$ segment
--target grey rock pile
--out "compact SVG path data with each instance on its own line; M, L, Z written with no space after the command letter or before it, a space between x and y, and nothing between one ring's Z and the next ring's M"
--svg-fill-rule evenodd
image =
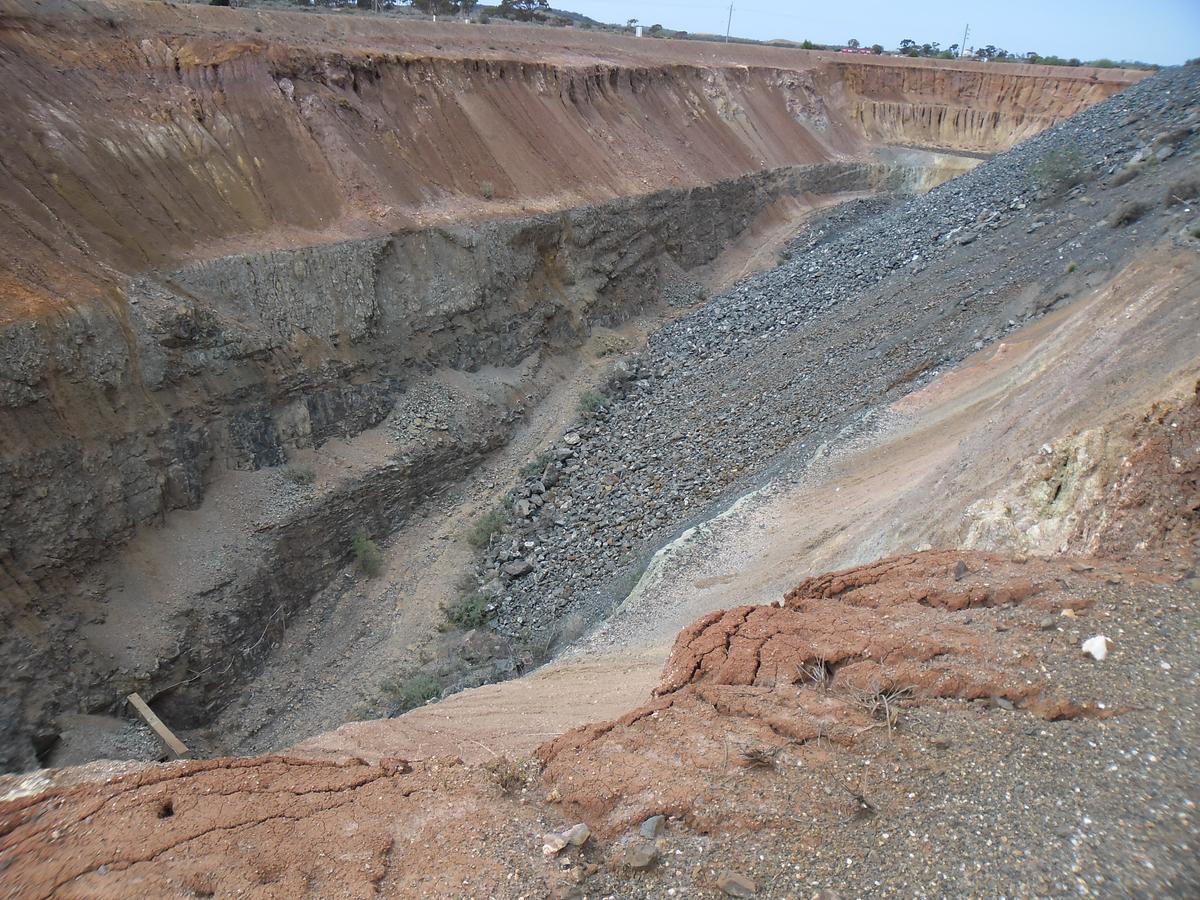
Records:
M1107 271L1156 231L1144 222L1135 233L1107 227L1103 218L1137 186L1111 186L1111 176L1148 148L1171 145L1164 166L1194 160L1200 116L1200 66L1163 71L922 196L856 201L817 219L790 243L779 268L751 277L655 334L644 351L617 372L606 387L604 406L595 402L509 497L507 522L482 554L476 575L494 597L496 627L508 635L551 632L567 610L578 608L600 617L626 594L649 554L683 528L788 460L794 461L877 405L910 390L961 358L1059 304L1071 294L1062 284L1074 265ZM1065 162L1073 169L1068 184L1056 172Z

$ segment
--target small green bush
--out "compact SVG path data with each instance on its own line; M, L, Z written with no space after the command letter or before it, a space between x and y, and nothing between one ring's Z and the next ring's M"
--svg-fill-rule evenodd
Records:
M283 476L292 483L298 485L310 485L314 483L315 479L315 472L311 467L303 466L289 466L283 471Z
M1132 224L1142 218L1151 209L1151 204L1138 200L1132 200L1124 203L1114 212L1109 221L1110 225L1115 228L1122 227Z
M481 194L485 200L492 200L495 195L495 190L494 185L490 182L483 182L480 186Z
M596 391L586 391L581 395L580 402L580 412L586 415L594 415L604 410L610 403L609 399L602 394Z
M466 535L467 542L477 548L483 548L489 543L493 535L502 528L506 520L505 513L500 506L485 513L471 526Z
M418 673L402 680L388 679L381 684L381 689L393 705L392 714L396 715L424 704L438 695L440 688L438 681L427 673Z
M369 578L373 578L379 574L382 568L382 554L377 544L369 537L365 531L360 529L353 538L353 548L356 568L364 575Z
M472 592L461 596L455 601L444 608L445 616L448 623L463 628L477 628L487 623L492 613L488 610L489 600L478 592Z
M552 454L547 451L540 453L533 459L524 464L520 470L521 476L526 479L531 478L542 473L553 458Z
M1067 274L1071 274L1077 269L1078 265L1076 261L1070 261L1067 265L1065 271Z
M1078 151L1072 148L1052 151L1044 155L1033 167L1034 177L1039 187L1052 195L1064 194L1072 188L1087 181L1089 174L1084 159Z

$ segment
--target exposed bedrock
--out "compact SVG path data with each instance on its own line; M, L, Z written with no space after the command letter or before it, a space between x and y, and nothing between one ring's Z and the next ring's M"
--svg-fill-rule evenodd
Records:
M97 609L79 598L103 594L95 569L142 528L156 526L170 510L197 507L220 472L284 465L295 452L378 425L413 380L440 367L468 371L487 365L511 366L532 355L575 347L594 325L617 323L676 288L672 273L706 264L767 205L782 197L905 188L929 177L930 160L900 153L889 163L790 167L704 187L520 218L400 232L375 238L219 258L131 278L107 301L0 330L0 513L0 574L14 650L20 657L64 656L54 668L75 684L69 702L100 709L114 701L113 679L153 694L212 661L302 605L348 561L357 527L381 536L396 527L431 488L461 475L504 440L525 401L515 396L479 410L467 435L451 444L414 444L398 458L273 521L225 579L203 585L192 613L176 624L178 639L155 670L122 674L73 637ZM225 691L261 660L269 641L175 690L177 720L188 724L214 684ZM31 680L19 693L30 708L5 717L14 725L51 703L33 684L39 668L31 665L18 674Z
M5 434L0 542L11 579L36 584L47 570L93 559L168 509L195 505L202 496L208 467L250 469L285 463L289 451L355 433L382 420L407 375L439 366L470 370L484 364L511 365L534 351L574 346L593 324L617 322L659 297L665 258L686 269L708 262L767 202L802 190L831 193L897 185L910 175L905 169L850 164L775 171L708 187L530 217L399 233L376 238L216 259L129 280L124 296L62 316L11 325L0 333L0 384Z
M845 63L835 66L833 84L845 91L850 120L875 142L981 152L999 152L1106 98L1112 91L1096 79L1014 78L1002 69L975 66L973 70L942 68L886 68L876 65Z

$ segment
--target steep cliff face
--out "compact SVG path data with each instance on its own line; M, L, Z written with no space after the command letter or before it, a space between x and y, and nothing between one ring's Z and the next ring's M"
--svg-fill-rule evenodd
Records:
M910 169L848 165L777 171L705 187L530 217L401 232L379 237L218 258L128 278L121 300L11 325L4 330L0 365L5 431L0 536L5 571L16 584L40 580L41 573L76 561L93 560L165 511L200 501L209 465L245 470L284 463L289 451L370 427L383 418L404 377L439 365L470 370L484 364L511 365L530 353L575 345L593 324L617 322L658 298L663 259L689 269L709 261L765 205L782 195L863 190L908 179Z
M1110 96L1113 87L1095 77L1055 78L1052 67L1030 66L1015 75L1004 64L968 63L967 68L885 67L875 64L844 63L829 67L829 88L822 94L843 93L844 113L873 142L990 153L1001 151Z
M513 211L563 208L665 188L702 185L784 165L866 156L864 140L853 131L833 126L808 74L672 67L650 71L603 66L566 68L522 62L305 54L260 43L209 46L160 40L114 41L104 47L106 67L72 69L50 82L44 77L55 48L25 38L12 47L0 102L15 113L2 150L19 202L6 207L0 227L18 242L18 267L7 265L10 287L43 297L52 307L79 294L71 276L84 273L103 285L111 283L112 270L138 271L220 253L345 239L420 223L476 219Z
M511 366L528 357L577 345L595 324L614 324L661 298L667 273L706 264L766 206L782 196L833 194L899 187L922 174L908 166L847 164L778 170L705 187L526 217L407 231L379 237L212 259L129 278L119 307L94 305L6 328L0 382L6 386L0 420L5 437L0 464L0 571L6 657L36 659L62 677L25 682L5 696L6 720L13 729L57 704L64 686L89 709L108 705L115 682L152 693L219 658L270 619L298 608L348 560L357 527L382 536L402 522L431 486L455 477L506 438L520 403L480 408L462 442L398 446L395 458L241 538L235 572L182 589L193 597L184 610L169 611L151 587L110 606L104 573L96 568L141 529L157 525L173 510L197 507L219 473L284 465L296 452L378 425L416 378L439 367L471 371L485 365ZM171 624L158 664L135 673L119 670L120 656L79 642L80 627L92 617L113 618L122 604L154 609ZM196 721L197 710L236 683L270 648L262 643L175 694L178 721Z
M0 266L0 323L95 299L113 288L118 275L231 253L367 236L406 227L547 210L723 180L770 168L869 157L873 145L895 143L962 151L996 151L1112 93L1125 82L1121 74L1087 78L1073 71L970 65L935 67L903 61L848 63L826 55L779 51L740 65L699 63L666 42L657 65L619 64L577 53L550 61L530 47L481 48L482 57L411 52L413 27L380 22L370 44L321 39L316 16L257 16L254 22L285 23L292 29L220 31L208 12L180 22L165 10L148 24L145 6L61 10L62 18L10 12L0 36L0 99L8 126L0 137L0 166L6 181L0 231L12 253Z

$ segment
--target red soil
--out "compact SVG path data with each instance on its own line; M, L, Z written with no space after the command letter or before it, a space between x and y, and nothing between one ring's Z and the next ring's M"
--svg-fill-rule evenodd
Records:
M396 896L555 891L587 873L548 865L538 852L541 832L585 820L597 835L595 859L616 865L622 843L613 840L651 814L668 813L698 832L759 827L784 809L755 801L749 818L746 797L723 792L724 776L748 747L777 748L816 769L890 732L893 712L938 698L1000 698L1047 719L1110 712L1050 690L1042 673L1052 639L1037 624L1043 617L1092 605L1085 592L1060 587L1067 564L1041 561L1017 562L983 554L930 551L807 581L788 595L783 607L745 607L709 616L682 632L654 700L613 722L581 728L543 745L537 755L544 767L540 789L529 770L504 777L503 765L464 767L455 760L362 762L275 757L187 762L142 769L103 781L64 786L0 805L0 884L25 896L223 895L242 890L265 896L371 896L376 891ZM830 675L826 683L812 682L818 664ZM1101 585L1108 575L1088 573L1088 582Z

